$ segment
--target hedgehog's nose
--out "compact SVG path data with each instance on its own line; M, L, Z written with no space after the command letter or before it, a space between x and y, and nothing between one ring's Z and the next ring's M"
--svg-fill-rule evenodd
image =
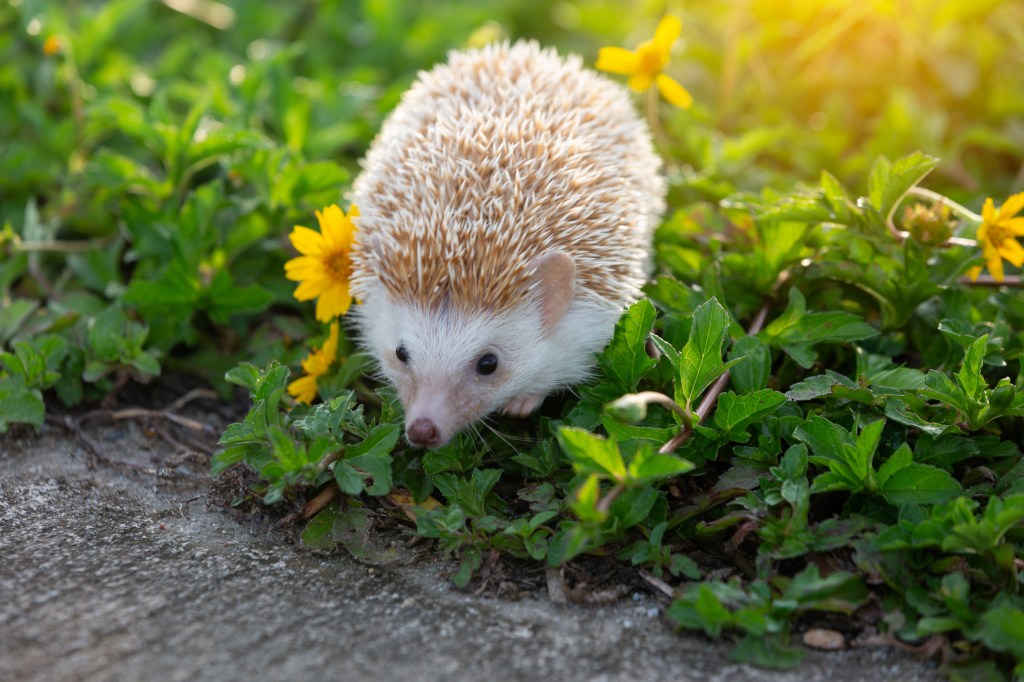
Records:
M419 417L406 427L407 439L414 445L428 448L440 445L442 441L440 431L431 419L424 417Z

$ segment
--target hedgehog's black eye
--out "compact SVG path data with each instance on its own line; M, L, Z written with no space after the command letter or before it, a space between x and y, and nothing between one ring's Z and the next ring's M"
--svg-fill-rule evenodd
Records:
M492 374L496 371L498 364L498 360L495 355L491 353L487 353L480 358L477 363L476 368L477 373L483 375L488 375Z
M398 360L402 362L403 364L407 364L409 360L409 354L404 344L400 344L396 349L395 353Z

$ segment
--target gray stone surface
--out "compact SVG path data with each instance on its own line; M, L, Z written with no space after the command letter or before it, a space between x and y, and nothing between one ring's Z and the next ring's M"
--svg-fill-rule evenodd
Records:
M154 469L152 473L105 464L88 469L84 452L61 431L47 426L41 436L0 437L0 680L37 681L70 680L579 680L770 681L938 680L934 665L885 649L810 654L799 670L781 674L728 662L727 646L673 633L658 617L658 603L640 593L606 607L554 606L541 596L511 602L453 590L444 577L447 566L423 560L411 566L372 568L344 556L323 557L297 549L263 526L256 528L205 504L206 483L201 477L184 483L161 476L158 462L174 452L130 422L90 432L112 457Z

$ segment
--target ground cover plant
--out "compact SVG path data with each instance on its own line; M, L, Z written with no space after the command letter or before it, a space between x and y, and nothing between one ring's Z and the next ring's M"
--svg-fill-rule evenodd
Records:
M0 6L0 428L41 425L47 415L117 397L125 385L192 372L227 397L240 386L252 397L248 415L223 433L213 472L244 465L259 477L238 499L307 510L306 543L321 548L347 546L378 518L395 518L457 559L456 585L479 581L495 556L546 568L552 595L566 597L565 570L598 555L628 565L670 598L665 617L676 627L732 640L736 658L775 668L797 664L809 633L838 629L846 645L888 643L939 657L953 679L1007 679L1024 674L1024 599L1020 596L1024 508L1022 332L1024 313L1019 277L1024 229L1024 9L1012 2L852 2L739 3L441 2L427 15L400 1L194 4L186 14L160 3L19 1ZM637 89L637 104L652 124L670 181L669 210L656 238L655 273L643 299L625 312L590 384L549 400L530 420L495 419L433 452L410 448L401 439L401 408L392 392L376 384L340 316L348 304L341 292L297 289L285 276L295 224L325 231L351 229L346 191L379 124L418 70L442 59L446 50L522 35L577 53Z

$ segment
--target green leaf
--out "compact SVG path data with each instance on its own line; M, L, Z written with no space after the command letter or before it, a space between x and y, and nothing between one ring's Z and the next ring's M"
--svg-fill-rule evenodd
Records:
M919 429L932 436L937 437L950 432L956 433L960 430L956 425L930 422L916 414L904 400L896 397L891 397L886 401L885 412L886 417L901 424Z
M783 314L774 320L757 336L765 342L783 350L805 369L811 367L817 355L809 349L814 345L825 342L845 342L861 340L879 335L879 331L853 314L842 312L806 313L806 299L796 287L790 289L789 304Z
M731 439L740 442L745 442L749 439L748 435L741 432L751 424L775 411L786 399L785 395L768 388L743 395L737 395L731 392L725 392L719 398L714 419L715 426L730 435Z
M367 494L376 496L388 494L393 487L391 466L392 460L391 455L365 454L354 457L347 457L338 464L348 472L354 472L360 479L360 488L365 490ZM348 494L358 494L346 489Z
M673 602L666 611L666 616L682 628L697 630L702 630L711 637L718 637L724 628L730 625L732 620L730 611L724 606L709 585L702 583L696 590Z
M706 297L702 296L700 292L670 276L660 276L644 287L644 291L662 310L675 313L688 314L703 302Z
M230 275L225 271L220 271L214 278L209 288L205 293L209 303L207 310L212 320L218 324L226 324L233 315L254 314L261 312L273 301L274 295L256 286L239 287L232 283Z
M439 448L430 450L423 455L422 461L424 472L431 476L440 473L450 471L462 473L468 472L480 465L484 453L480 449L474 435L469 433L460 433L447 444Z
M16 299L0 303L0 345L4 344L13 337L28 318L39 306L38 302L28 299Z
M879 444L885 423L885 419L879 419L863 428L858 436L855 448L856 458L855 462L857 473L861 475L862 480L866 480L873 470L873 458Z
M763 636L748 634L733 648L729 655L731 660L750 664L770 669L783 670L790 670L798 666L806 655L806 651L800 647L787 644L779 635Z
M990 649L1001 652L1009 652L1019 661L1024 660L1024 610L1013 607L1006 603L1001 603L991 608L981 616L981 626L978 636Z
M630 440L643 440L663 444L672 438L679 430L675 428L662 428L638 426L623 423L606 414L601 416L600 422L610 436L616 439L620 443Z
M500 469L475 469L468 480L450 473L439 474L432 479L442 493L450 502L459 506L470 516L483 516L487 514L486 499L504 472Z
M119 342L123 335L126 321L123 312L117 306L111 305L98 315L90 320L88 324L88 336L89 344L96 354L98 359L110 362L120 359L119 350L121 346Z
M790 600L796 602L800 611L813 610L839 612L850 614L868 599L868 591L859 575L837 570L822 578L818 566L811 564L792 579L780 595L779 600Z
M626 529L638 525L649 518L653 509L659 498L659 492L651 485L635 485L629 488L611 503L610 515L614 520L616 526L621 529Z
M693 321L688 341L682 350L678 370L676 393L677 400L693 410L693 404L704 390L736 361L725 364L722 359L722 346L726 339L730 323L729 313L713 297L697 308L693 314Z
M840 453L844 447L853 447L855 442L849 431L818 415L813 415L793 431L795 437L808 445L817 457L828 460L840 458Z
M877 480L880 487L884 490L886 483L894 473L908 466L912 463L913 456L909 444L903 443L887 460L878 471L877 476Z
M628 479L635 483L650 483L686 473L694 469L695 464L677 456L666 454L659 454L649 446L638 451L628 465Z
M238 463L245 460L247 455L253 448L253 444L238 444L224 448L216 452L211 459L211 468L210 475L214 477ZM225 442L222 435L221 443Z
M884 157L879 157L871 168L869 176L869 198L871 203L884 219L891 209L906 193L911 188L919 183L938 163L939 159L918 151L891 162Z
M615 438L606 439L584 430L573 427L563 427L558 432L557 437L560 445L571 461L576 472L582 475L597 474L609 477L617 481L622 481L626 476L626 467Z
M151 353L142 352L133 357L130 361L130 365L140 373L145 378L154 377L160 374L161 369L159 363Z
M358 444L347 447L343 459L335 463L334 471L337 482L342 491L350 495L357 495L364 491L372 495L386 495L392 488L391 452L397 443L400 433L400 425L389 423L379 425L372 430L367 438Z
M0 378L0 433L5 433L11 423L27 423L37 428L42 425L45 417L45 409L41 392L37 389L26 388L20 381Z
M981 370L985 355L988 338L987 334L975 340L967 350L960 371L956 374L957 381L963 389L969 399L976 401L980 399L987 385L981 374Z
M844 376L830 372L823 375L812 376L791 385L790 389L786 392L785 397L795 401L804 401L816 399L822 396L831 395L835 386L842 385L852 387L856 385Z
M634 392L641 378L658 363L647 355L646 344L657 314L650 301L642 299L631 306L616 324L614 334L608 346L597 358L607 377L616 379L621 392Z
M301 539L304 545L313 549L329 550L335 546L335 541L331 535L339 510L338 502L332 502L310 520L301 534Z
M758 336L743 336L735 342L729 352L728 357L730 361L735 361L735 365L730 370L731 383L738 393L751 393L767 387L771 371L771 355L768 347Z
M571 523L565 525L553 535L548 545L547 556L547 566L559 566L564 564L588 549L598 539L598 532L577 523Z
M345 459L363 456L381 457L385 455L389 455L397 443L401 430L399 424L383 423L373 428L368 437L358 444L346 447Z
M961 385L956 384L945 374L936 370L929 370L926 379L926 386L918 390L918 394L922 397L937 400L959 410L966 415L971 414L973 401L964 391Z
M590 474L571 496L569 505L574 514L583 521L593 521L600 522L604 520L605 513L597 509L600 493L600 477L596 474Z
M851 219L851 203L848 195L845 189L842 185L832 174L827 171L823 170L820 176L820 184L826 200L831 208L834 215L834 221L843 224L848 224Z
M658 350L668 359L671 366L676 369L679 361L680 353L670 343L656 334L652 333L650 339Z
M895 505L912 504L936 504L950 500L962 492L962 486L944 470L928 465L915 463L906 465L891 472L885 483L880 486L882 494L888 502Z
M261 375L259 368L252 364L247 362L243 362L225 373L225 380L230 383L246 388L250 394L254 394Z

